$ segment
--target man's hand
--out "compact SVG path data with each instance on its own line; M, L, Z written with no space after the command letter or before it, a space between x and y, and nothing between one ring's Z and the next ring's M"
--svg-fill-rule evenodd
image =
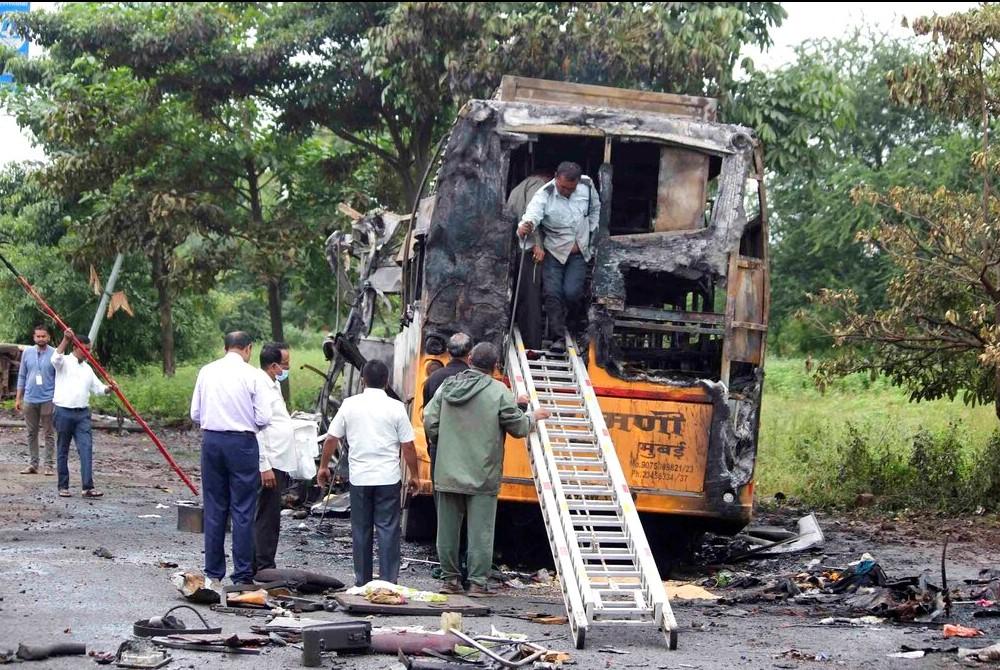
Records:
M20 396L19 395L15 397L14 408L15 412L20 412L22 407L22 401Z
M76 336L75 335L74 331L70 328L67 328L64 332L64 339L71 339Z
M320 487L324 489L328 487L330 480L331 476L329 468L321 466L318 470L317 475L317 482Z
M545 256L545 252L543 248L539 245L535 245L532 251L533 259L536 264L539 264L543 262Z
M517 230L518 236L524 237L532 232L534 228L534 224L529 221L521 221L518 226Z
M262 486L266 489L272 489L276 487L276 478L272 469L260 472Z
M419 489L419 483L416 477L412 474L408 476L406 485L407 495L409 497L415 495Z
M541 407L533 411L532 415L535 421L544 420L551 416L551 412L547 409L543 407Z
M520 394L515 398L515 403L519 405L526 405L530 403L530 397L526 394Z

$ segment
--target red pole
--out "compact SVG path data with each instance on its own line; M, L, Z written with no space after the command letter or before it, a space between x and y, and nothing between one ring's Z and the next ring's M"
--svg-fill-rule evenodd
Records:
M110 375L97 361L86 347L72 334L72 340L74 344L84 355L102 379L106 381L109 387L121 401L127 410L150 438L168 463L196 497L200 493L186 474L175 461L167 449L142 417L137 412ZM62 320L58 314L51 308L37 291L14 267L7 259L0 255L0 259L14 275L20 284L30 296L34 298L44 312L64 331L71 330Z

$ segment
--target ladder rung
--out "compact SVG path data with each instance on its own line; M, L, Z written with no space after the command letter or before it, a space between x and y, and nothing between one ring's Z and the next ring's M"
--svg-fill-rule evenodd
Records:
M552 416L551 418L545 420L548 426L556 426L561 427L565 426L569 427L576 426L584 426L589 428L592 426L592 422L587 418L573 418ZM592 435L592 431L580 431L580 433L588 432Z
M614 493L613 489L606 486L590 485L581 485L575 484L565 485L561 487L564 494L571 495L593 495L610 496Z
M583 399L581 395L577 393L537 393L539 398L550 400L577 400L581 402Z
M557 466L584 467L604 467L604 461L599 458L582 458L578 459L570 458L555 458L554 461Z
M586 560L631 560L635 557L630 549L622 547L623 548L603 548L598 551L581 552L581 559Z
M570 510L585 510L589 511L598 510L609 510L613 511L619 508L618 504L614 501L575 500L568 500L568 505Z

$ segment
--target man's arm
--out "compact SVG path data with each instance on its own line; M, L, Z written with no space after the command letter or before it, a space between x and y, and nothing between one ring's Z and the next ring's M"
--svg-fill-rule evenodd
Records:
M269 425L273 416L273 409L269 399L268 388L264 381L265 375L254 370L252 382L254 423L258 429L262 429Z
M523 237L533 231L537 225L538 226L545 216L545 209L548 198L548 192L543 188L539 188L530 201L518 226L518 234Z
M412 494L417 488L418 464L414 441L410 441L401 443L401 447L403 458L407 468L408 474L406 485L410 490Z
M190 417L194 423L200 426L201 406L201 396L202 376L205 368L202 368L197 376L191 402Z
M92 394L99 395L107 395L111 387L102 383L92 369L90 371L90 390Z
M333 453L339 446L339 438L328 434L324 443L317 475L317 483L324 488L328 486L330 478L329 463Z
M18 374L14 407L15 411L20 411L27 380L27 366L25 363L28 349L22 354Z
M505 388L502 393L500 410L498 414L499 422L503 430L514 437L526 437L533 428L538 420L544 420L551 415L550 411L544 408L540 408L529 413L523 412L518 406L510 391Z
M276 478L268 458L267 453L270 448L270 436L268 428L260 431L257 435L259 458L259 471L263 488L270 489L276 487Z
M56 353L60 355L64 354L66 349L71 341L71 339L74 335L73 330L68 328L64 331L63 336L59 344L56 349Z
M437 392L432 398L429 404L426 405L423 412L423 419L425 435L428 442L433 443L437 443L439 432L440 411L441 403L441 393Z

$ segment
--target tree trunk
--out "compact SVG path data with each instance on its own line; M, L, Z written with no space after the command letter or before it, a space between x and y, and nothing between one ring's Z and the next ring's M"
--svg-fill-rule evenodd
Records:
M152 259L152 276L154 285L157 291L157 297L160 320L160 335L163 371L164 375L168 377L174 376L176 369L174 336L172 318L172 298L170 289L169 270L165 252L160 245L156 244L153 249Z
M270 316L272 341L277 342L284 342L283 321L281 304L280 283L280 279L269 277L267 281L268 307ZM280 383L283 397L287 403L290 397L290 380L288 379Z
M269 276L266 281L269 316L271 328L271 337L273 342L284 342L283 317L280 290L280 278ZM257 170L255 158L251 157L246 159L245 167L247 175L252 223L253 228L259 231L264 227L264 217L259 179L260 175ZM289 381L285 380L281 385L283 396L287 403L290 395L290 388Z

